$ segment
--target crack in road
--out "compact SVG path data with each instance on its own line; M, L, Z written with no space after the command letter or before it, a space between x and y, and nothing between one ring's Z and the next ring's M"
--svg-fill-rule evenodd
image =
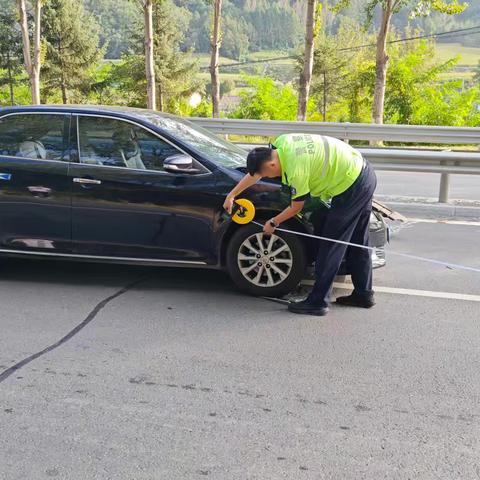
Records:
M143 277L128 284L109 296L100 301L89 313L82 322L77 325L59 340L43 349L27 357L0 373L0 383L7 379L7 378L20 369L34 360L57 348L69 340L73 337L93 320L94 320L98 313L110 302L116 298L124 294L136 286L149 278L150 277Z

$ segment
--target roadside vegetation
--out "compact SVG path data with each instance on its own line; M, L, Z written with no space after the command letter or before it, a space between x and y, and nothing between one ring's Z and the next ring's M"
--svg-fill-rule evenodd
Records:
M446 0L424 0L425 11L416 11L419 2L404 0L353 1L237 0L15 0L0 0L0 105L40 103L103 104L148 107L188 116L212 116L212 100L219 102L216 116L271 120L295 120L300 118L300 104L305 103L306 119L310 121L367 122L430 125L480 126L480 46L480 29L473 29L480 21L480 6ZM305 46L305 32L308 27L307 3L311 4L312 59L310 76ZM40 68L38 83L39 101L35 102L32 87L36 51ZM145 52L148 14L151 18L151 63ZM23 3L29 42L27 55L20 14ZM428 37L434 33L467 29L465 35ZM389 15L383 46L380 30ZM212 61L215 42L218 48L218 61ZM219 33L216 42L212 41L216 21ZM40 32L38 48L34 45L38 27ZM382 57L383 47L388 54L387 61ZM30 68L26 63L26 54L31 61ZM414 37L426 37L415 40L403 41ZM215 7L219 17L214 21Z

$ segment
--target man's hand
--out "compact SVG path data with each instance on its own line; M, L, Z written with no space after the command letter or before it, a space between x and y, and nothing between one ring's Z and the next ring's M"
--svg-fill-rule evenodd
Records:
M291 205L285 209L279 214L277 216L266 222L263 229L264 233L271 235L280 224L284 222L298 214L302 210L304 205L304 201L293 201ZM276 227L269 222L273 221L277 225Z
M233 209L233 205L235 201L235 198L232 196L228 195L225 200L223 206L224 209L231 215Z
M272 235L277 227L275 227L271 222L273 221L271 220L276 221L273 219L271 219L266 222L263 229L264 233L271 235Z
M258 182L261 178L260 174L251 175L247 173L243 178L232 190L227 196L223 204L223 208L231 215L232 214L233 206L236 197L237 197L244 191Z

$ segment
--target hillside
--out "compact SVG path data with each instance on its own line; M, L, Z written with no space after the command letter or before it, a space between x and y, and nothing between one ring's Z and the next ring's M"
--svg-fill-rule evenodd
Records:
M303 42L305 2L301 0L224 0L222 20L223 30L222 55L237 60L242 60L252 53L267 50L294 51L301 47ZM105 47L106 58L118 58L129 49L129 38L141 29L142 14L132 0L82 0L89 11L93 13L100 25L101 42ZM211 6L204 0L170 0L180 27L185 33L182 49L206 54L210 49L209 37ZM406 10L396 15L393 22L395 29L401 37L416 29L429 34L480 25L480 2L471 2L468 10L460 15L447 17L438 13L424 18L410 19ZM334 14L326 10L323 17L324 29L330 33L335 33L343 16L355 20L361 24L365 24L365 10L366 0L351 0L351 7L339 14ZM480 45L480 33L447 38L449 41L472 47ZM0 4L9 0L0 0ZM375 17L374 24L379 21Z

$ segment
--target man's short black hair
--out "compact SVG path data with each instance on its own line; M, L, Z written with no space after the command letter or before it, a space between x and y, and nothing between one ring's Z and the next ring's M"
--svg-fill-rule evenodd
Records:
M269 147L257 147L250 151L247 157L247 170L250 175L254 175L259 172L263 164L270 161L274 149L273 145L269 145Z

